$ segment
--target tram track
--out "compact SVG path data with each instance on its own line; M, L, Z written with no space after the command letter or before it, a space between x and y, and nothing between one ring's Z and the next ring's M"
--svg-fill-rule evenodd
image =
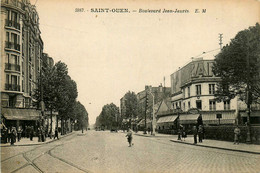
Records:
M31 166L40 173L44 173L44 171L37 166L35 162L38 159L43 156L47 154L53 158L58 160L68 165L84 172L88 173L91 172L87 170L79 167L79 166L76 165L57 156L55 156L52 152L54 149L63 145L65 144L58 144L48 149L44 152L36 157L37 158L32 159L32 160L28 158L27 154L36 150L43 147L47 147L42 145L34 148L30 150L23 152L20 153L5 159L0 162L2 163L20 155L24 156L22 157L28 162L26 163L20 167L12 171L12 173L18 172L19 171L23 169L28 166ZM68 141L74 138L75 137L77 137L78 136L74 134L74 135L67 136L63 138L60 139L60 141L66 138Z

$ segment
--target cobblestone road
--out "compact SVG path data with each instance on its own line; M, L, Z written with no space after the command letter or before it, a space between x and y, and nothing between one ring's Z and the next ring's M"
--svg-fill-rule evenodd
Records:
M57 141L39 146L21 147L3 147L1 153L1 164L2 172L91 172L175 172L173 173L182 172L228 172L226 173L235 172L260 172L260 157L259 155L205 148L175 143L170 142L168 138L150 138L139 136L134 136L134 147L128 147L127 140L124 133L111 133L107 131L89 131L82 135L79 133L74 134Z

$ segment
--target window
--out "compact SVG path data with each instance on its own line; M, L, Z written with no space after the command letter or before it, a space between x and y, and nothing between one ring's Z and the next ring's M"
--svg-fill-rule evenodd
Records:
M201 95L201 85L196 85L196 95Z
M8 43L10 39L9 36L9 32L6 32L6 40Z
M229 101L224 101L224 110L230 110L230 101L228 100Z
M196 108L201 110L202 108L202 101L200 100L196 100Z
M185 99L185 87L183 90L183 96Z
M185 112L185 103L183 103L183 109Z
M188 103L188 109L190 109L190 100Z
M6 78L6 84L9 84L9 75L7 73Z
M181 105L181 101L179 101L179 105L180 109L182 108Z
M6 54L6 57L5 62L8 63L9 63L9 54Z
M178 107L178 103L176 101L175 106L176 104L176 110Z
M210 100L209 103L209 110L216 110L216 102L214 100Z
M188 97L190 97L190 87L188 87Z
M215 84L209 84L209 94L215 94Z

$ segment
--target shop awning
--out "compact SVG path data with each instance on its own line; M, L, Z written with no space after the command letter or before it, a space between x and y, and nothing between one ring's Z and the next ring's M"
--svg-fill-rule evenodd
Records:
M174 122L175 120L178 116L176 115L172 115L170 116L160 117L157 122L158 123L163 123L170 122Z
M200 114L184 114L186 115L182 114L179 118L180 118L180 123L183 124L196 124L197 123L197 119L199 115Z
M41 112L34 109L21 109L7 108L3 108L2 111L2 115L8 120L39 120L41 115Z
M250 113L250 117L260 117L260 111L251 111ZM242 118L243 117L247 117L247 112L240 112Z
M145 120L143 119L136 125L140 126L144 126L145 124ZM151 122L151 120L150 119L146 119L146 124L152 123Z

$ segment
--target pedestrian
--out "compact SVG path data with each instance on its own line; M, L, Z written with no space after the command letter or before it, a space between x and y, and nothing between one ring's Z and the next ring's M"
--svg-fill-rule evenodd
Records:
M16 132L15 128L12 128L11 133L11 145L15 145L14 144L16 141Z
M8 138L7 142L9 143L11 140L11 131L10 127L8 127L7 134L7 138Z
M30 133L29 134L31 142L32 140L33 142L34 132L34 127L32 125L30 128Z
M197 130L196 126L193 126L192 133L193 131L194 140L194 144L197 144Z
M58 132L58 128L56 126L55 130L55 134L54 138L55 140L56 136L59 141Z
M133 137L132 136L132 130L129 128L126 136L129 144L129 148L130 147L133 145L132 142Z
M42 131L41 127L38 127L37 131L38 133L38 142L42 142Z
M239 144L240 132L240 128L239 130L238 124L234 130L234 144Z
M18 140L18 142L20 142L22 134L22 130L23 131L21 126L19 126L17 132L18 136L17 134Z
M4 128L3 131L3 140L4 138L3 143L7 143L8 138L7 129L8 128Z
M184 140L185 142L185 138L187 137L186 131L184 126L183 125L182 132L182 137Z
M45 128L43 127L41 127L41 130L42 134L41 132L42 138L42 142L45 142Z
M203 135L203 129L202 125L199 125L198 131L199 141L201 143L202 143Z

